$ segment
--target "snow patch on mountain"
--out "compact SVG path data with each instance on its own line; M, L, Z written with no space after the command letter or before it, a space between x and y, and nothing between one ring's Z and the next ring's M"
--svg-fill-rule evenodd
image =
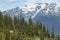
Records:
M35 14L35 15L32 16L32 19L39 13L41 9L44 9L45 5L46 4L42 4L41 7L42 8L38 10Z
M29 6L23 7L21 8L23 12L24 11L25 13L29 11L31 12L35 10L36 5L31 5Z
M56 5L58 4L54 3L35 3L37 4L29 5L25 5L25 6L21 8L19 7L5 11L2 12L6 14L7 13L9 13L13 18L14 14L15 16L19 16L21 14L27 19L30 17L32 17L32 20L38 13L43 16L53 15L58 16L60 13L60 7Z

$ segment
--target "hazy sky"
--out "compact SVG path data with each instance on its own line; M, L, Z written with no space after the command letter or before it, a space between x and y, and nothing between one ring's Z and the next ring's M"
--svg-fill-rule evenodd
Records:
M40 2L42 3L46 2L49 3L53 3L51 2L55 3L60 4L60 0L0 0L0 10L3 10L1 11L11 9L17 7L23 7L25 5L29 5Z

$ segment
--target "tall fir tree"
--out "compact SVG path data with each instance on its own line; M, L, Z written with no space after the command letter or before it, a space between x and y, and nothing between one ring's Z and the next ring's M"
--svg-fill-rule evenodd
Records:
M49 38L50 38L50 33L48 29L48 28L47 26L46 37Z
M33 23L31 18L30 16L28 24L28 28L29 34L28 32L29 36L32 36L34 32Z
M44 24L43 26L43 33L41 33L45 36L43 37L46 37L46 28Z
M0 13L0 31L4 30L3 29L3 16L1 11Z
M51 38L54 39L55 37L54 30L54 26L52 29Z
M18 22L19 22L16 16L14 16L14 30L18 30Z

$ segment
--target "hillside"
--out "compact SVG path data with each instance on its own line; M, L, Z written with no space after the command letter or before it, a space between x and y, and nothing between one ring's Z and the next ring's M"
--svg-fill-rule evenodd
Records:
M60 30L59 32L60 28L60 6L57 5L59 4L53 3L36 3L32 5L25 5L25 6L20 8L20 7L13 8L8 10L3 11L2 14L4 15L9 14L7 15L11 14L10 15L13 19L15 15L17 17L21 15L24 17L25 21L28 21L31 16L32 21L35 22L39 21L40 22L44 25L48 26L50 32L51 31L53 26L55 30L55 34L58 35L59 34L60 36Z
M59 35L55 35L54 28L53 26L52 31L51 33L48 29L49 28L44 25L41 25L43 24L39 22L33 23L33 22L31 18L30 17L27 23L22 15L19 15L21 16L17 18L15 15L13 19L10 15L11 14L2 15L2 12L0 12L0 40L60 40L60 39Z

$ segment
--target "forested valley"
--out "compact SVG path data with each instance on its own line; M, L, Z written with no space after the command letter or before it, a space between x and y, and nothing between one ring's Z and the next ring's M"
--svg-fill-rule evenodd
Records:
M13 19L9 14L3 15L1 11L0 14L0 40L60 40L60 39L59 35L55 35L54 28L53 26L52 31L51 33L48 28L49 27L47 27L41 23L39 22L34 23L30 17L27 23L24 18L24 17L20 15L20 17L13 16L15 17Z

